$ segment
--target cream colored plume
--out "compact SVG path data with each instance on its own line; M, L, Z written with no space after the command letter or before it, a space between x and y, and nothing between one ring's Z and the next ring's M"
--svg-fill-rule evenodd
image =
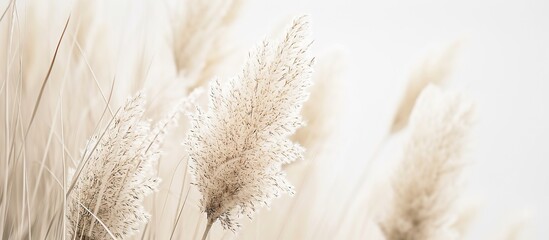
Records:
M217 81L211 84L209 107L207 111L198 110L196 114L191 115L191 129L186 142L190 158L191 170L194 177L194 182L202 195L201 204L207 215L208 223L207 231L216 220L220 220L223 227L235 231L239 226L237 220L242 214L250 217L262 206L268 206L272 199L284 193L293 193L293 188L287 181L281 169L281 165L303 158L303 149L288 139L302 123L300 114L302 106L308 96L307 88L311 85L312 59L308 56L309 40L309 20L306 16L296 19L283 40L278 42L265 42L252 52L241 74L224 85Z
M457 216L454 205L459 193L456 184L463 164L462 155L466 142L466 137L471 126L472 118L472 105L460 95L444 92L434 86L428 86L422 93L412 114L410 124L410 134L404 149L403 158L397 167L392 178L393 200L386 215L380 223L380 225L387 240L436 240L455 239L457 235L456 230L450 227Z
M148 121L142 119L145 107L144 98L140 92L135 97L128 99L124 106L116 112L114 117L105 129L91 138L85 148L84 153L78 167L73 176L67 195L67 219L69 224L68 233L70 237L98 239L125 239L137 232L150 217L143 207L143 201L146 196L155 191L160 180L156 175L156 163L159 157L160 147L164 138L165 128L175 123L178 118L179 112L184 102L178 105L172 113L160 120L153 129Z

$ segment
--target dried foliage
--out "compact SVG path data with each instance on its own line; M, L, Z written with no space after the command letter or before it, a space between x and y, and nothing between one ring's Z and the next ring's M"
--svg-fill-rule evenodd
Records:
M303 148L287 139L302 123L300 115L301 108L308 95L306 90L311 83L312 60L307 53L310 43L308 39L309 25L307 17L297 18L283 40L277 43L264 42L252 53L241 74L224 85L216 80L211 87L209 109L205 112L200 110L192 116L192 126L187 140L187 144L194 181L202 195L201 204L208 217L209 224L219 219L224 227L235 231L239 225L236 220L241 213L251 218L253 213L261 206L266 205L274 198L285 192L292 193L293 189L285 179L280 165L303 158Z
M149 217L142 204L144 197L156 190L160 179L156 175L155 166L159 156L164 130L169 121L176 117L175 115L159 122L157 127L151 128L150 123L142 119L145 107L144 97L139 93L136 97L129 99L123 107L117 112L105 130L91 138L87 144L79 166L71 182L71 186L68 191L67 217L69 224L69 236L79 238L83 236L95 239L108 239L113 236L118 239L125 239L138 231L141 226L146 223Z
M387 215L380 223L387 240L406 240L455 239L457 235L456 230L449 228L455 219L454 202L459 193L456 184L464 162L462 158L467 135L471 126L472 116L472 105L459 95L444 92L433 86L428 86L422 93L412 115L410 125L410 135L405 146L402 161L395 171L392 181L393 193L393 201Z
M365 126L356 115L363 102L353 96L339 95L344 86L356 84L341 77L341 58L336 54L322 56L313 73L309 16L296 18L281 39L264 41L251 51L240 72L232 79L217 76L239 63L234 42L230 35L242 12L245 0L138 1L141 5L112 1L68 1L6 0L0 4L0 186L0 239L198 239L205 222L203 239L334 239L436 240L463 239L477 211L455 209L461 193L457 182L464 164L463 154L471 124L472 106L463 96L438 89L448 77L457 46L452 46L439 57L425 61L410 77L387 133L377 148L352 142ZM377 180L368 167L355 171L347 159L364 160L362 147L375 149L367 166L382 155L396 137L408 137L402 158L387 182L384 174ZM522 225L510 226L504 237L515 240L522 236ZM209 84L209 94L199 99L199 89ZM234 34L244 40L252 35L251 31ZM273 199L296 192L300 194L293 198ZM378 208L386 211L381 219L375 218ZM178 119L182 111L188 112L188 118ZM272 205L273 212L259 211ZM315 159L296 164L303 158ZM218 220L223 228L213 227ZM263 26L258 30L270 32Z
M192 0L184 1L183 13L177 15L173 29L173 51L176 67L180 75L184 75L187 80L187 88L189 92L198 87L203 86L215 75L216 70L223 61L227 52L227 43L226 38L227 32L231 27L238 16L243 4L244 0L216 0L212 1Z

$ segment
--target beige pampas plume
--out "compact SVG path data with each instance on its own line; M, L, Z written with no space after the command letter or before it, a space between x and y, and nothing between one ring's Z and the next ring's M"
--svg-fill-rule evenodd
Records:
M249 217L262 206L268 206L272 199L283 193L293 193L293 188L287 181L281 169L281 165L303 158L303 149L288 139L302 123L300 112L303 104L308 96L307 89L311 83L312 59L307 55L311 42L308 38L309 30L309 17L303 16L294 20L293 25L287 32L284 39L279 42L264 42L251 54L241 74L224 85L216 80L211 86L209 107L206 113L200 110L191 116L191 127L186 143L190 157L191 171L194 177L194 182L202 195L201 204L207 215L208 223L202 239L206 237L213 223L219 220L223 227L235 231L239 226L237 220L243 214Z
M179 15L175 21L173 32L173 50L175 65L179 74L184 76L189 82L187 88L189 92L195 88L205 85L215 73L218 66L223 62L227 49L224 48L227 44L226 33L231 27L238 16L243 4L244 0L218 0L212 1L190 0L185 2L183 14Z
M387 142L395 133L399 132L408 125L410 116L420 94L428 85L440 85L443 83L450 73L455 54L459 48L459 42L457 42L447 48L445 52L437 58L428 59L414 72L409 80L405 90L404 95L401 99L393 118L388 132L383 137L375 146L373 153L367 161L360 179L354 187L354 191L359 191L363 188L365 183L370 175L370 170L374 168L373 165ZM346 205L351 205L351 202L358 198L352 198L348 200L349 204L343 204Z
M430 59L424 62L412 75L408 83L403 96L398 106L390 128L390 133L394 133L399 131L407 125L412 111L416 103L416 101L421 92L430 84L438 85L444 82L450 73L455 54L459 48L459 43L455 43L448 48L440 57L434 59Z
M429 86L424 89L412 114L410 124L410 135L403 153L403 158L392 177L393 201L386 217L381 220L380 225L387 240L430 240L455 239L457 234L451 225L456 216L453 208L457 195L456 184L463 163L462 158L466 137L472 122L472 105L459 95L444 92L433 86Z
M67 206L68 234L71 238L98 239L126 239L136 232L149 219L149 215L145 210L142 204L144 197L156 190L160 179L156 177L155 165L159 157L160 149L166 126L177 119L178 111L159 121L155 128L151 128L149 121L142 120L145 104L145 100L140 92L135 97L128 99L124 106L116 112L114 117L103 131L91 138L87 144L82 158L71 182L67 195Z

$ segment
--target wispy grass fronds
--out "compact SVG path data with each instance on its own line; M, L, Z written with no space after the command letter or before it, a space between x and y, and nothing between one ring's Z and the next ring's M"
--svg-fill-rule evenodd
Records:
M151 129L150 123L142 119L145 103L144 98L140 93L128 100L123 107L116 112L114 117L104 130L90 139L85 148L82 159L72 179L67 195L67 219L69 224L68 235L77 239L81 237L95 239L109 239L114 236L118 239L124 239L132 235L150 218L142 205L144 197L156 190L160 180L154 170L159 155L162 130L157 128Z
M375 146L372 155L367 159L366 164L362 171L361 176L354 187L353 192L358 192L363 189L370 176L370 172L387 142L395 133L399 132L407 126L409 121L410 116L420 94L428 85L441 85L446 79L450 73L455 54L459 46L457 43L448 48L444 53L437 58L428 59L413 73L408 82L403 96L400 101L396 112L393 117L389 130ZM352 197L347 200L348 204L343 205L350 205L359 198Z
M455 216L454 203L458 195L457 182L463 164L462 155L466 141L466 137L472 122L472 105L459 95L450 93L446 93L433 86L428 86L422 93L411 117L410 126L410 135L403 152L403 158L392 177L393 201L387 215L380 223L383 232L387 240L428 240L453 239L457 236L455 230L450 227Z
M390 132L393 133L400 131L407 125L413 109L420 94L429 84L438 85L444 82L450 74L454 57L459 46L458 44L454 44L447 49L440 57L426 60L412 75L408 83L403 96L399 104L390 128Z
M211 1L193 0L185 1L184 13L179 15L175 21L173 32L173 47L175 64L179 74L184 76L189 82L187 87L190 93L194 88L205 85L215 73L218 66L222 63L226 53L227 40L226 32L231 27L238 16L244 0L217 0Z
M198 109L197 113L191 115L191 127L186 143L190 157L191 171L194 177L194 182L202 195L201 202L202 208L207 214L208 223L204 238L213 223L218 220L225 229L236 231L239 226L238 219L243 214L249 217L262 206L268 206L273 198L278 197L282 193L293 193L293 189L281 170L281 165L303 158L303 148L288 139L302 123L300 114L302 106L308 96L307 88L311 85L312 66L313 61L308 55L308 50L311 43L309 39L309 19L304 16L295 20L281 42L265 42L252 52L241 74L224 85L218 80L211 84L208 111Z

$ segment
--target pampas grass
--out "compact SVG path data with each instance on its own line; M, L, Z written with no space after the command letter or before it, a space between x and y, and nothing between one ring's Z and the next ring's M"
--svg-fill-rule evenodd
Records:
M392 180L393 200L386 217L379 223L387 240L402 240L454 239L458 238L456 230L450 227L456 216L454 203L459 193L456 186L460 171L464 162L462 158L467 135L471 126L472 116L472 106L461 96L444 92L433 86L429 86L424 89L412 114L410 135L404 149L402 162L396 169Z
M114 117L106 129L89 140L67 193L67 217L69 225L69 237L73 238L108 239L112 237L118 239L125 239L135 233L147 221L149 217L142 205L143 198L157 189L159 178L155 176L154 166L158 160L159 148L161 141L159 137L160 130L151 129L149 122L141 120L144 112L144 98L139 93L136 97L129 99L122 109L116 112ZM104 226L98 226L100 220Z
M426 61L411 77L389 125L389 130L377 149L401 146L385 145L386 138L407 137L402 158L386 179L390 184L369 184L371 167L362 170L356 181L346 159L381 160L376 149L372 156L362 156L363 149L353 149L342 132L347 119L346 107L361 104L355 99L346 99L342 90L347 77L342 72L342 57L336 54L320 56L318 64L313 64L317 49L312 45L310 26L314 17L296 17L281 39L262 41L246 56L231 35L244 11L245 0L213 1L186 0L175 3L137 2L132 7L101 1L8 1L0 4L0 124L3 133L0 137L0 228L2 239L397 239L463 239L475 215L455 208L462 192L455 185L464 165L463 156L471 123L471 105L461 96L442 87L449 75L456 48L452 47L441 57ZM126 12L108 11L116 4L131 8ZM346 127L366 136L361 124ZM514 240L518 235L511 228L507 237ZM377 116L368 109L351 109ZM348 156L346 151L359 152L360 156ZM273 32L263 26L260 33ZM201 94L202 87L208 88L208 94ZM221 69L231 71L231 79ZM363 148L377 148L362 143ZM342 170L341 180L335 175ZM279 197L286 194L296 197Z
M311 68L312 60L306 55L310 43L307 38L309 25L306 17L297 18L283 40L278 43L265 42L252 53L241 74L223 87L217 80L211 87L209 108L207 112L200 111L192 116L192 126L187 141L194 181L202 195L201 203L203 210L207 215L208 223L203 240L212 224L218 219L225 229L236 231L239 227L237 220L241 213L251 218L253 213L261 206L268 206L271 200L283 193L293 193L293 189L285 179L280 165L303 158L303 149L298 145L291 142L288 138L302 123L299 113L308 95L306 89L311 83Z
M213 77L226 55L227 49L227 33L238 16L239 11L242 7L244 0L231 0L227 1L219 0L205 2L200 0L190 0L184 2L180 10L182 13L176 15L173 28L173 54L176 67L179 74L187 78L188 91L191 91L198 87L203 86Z

